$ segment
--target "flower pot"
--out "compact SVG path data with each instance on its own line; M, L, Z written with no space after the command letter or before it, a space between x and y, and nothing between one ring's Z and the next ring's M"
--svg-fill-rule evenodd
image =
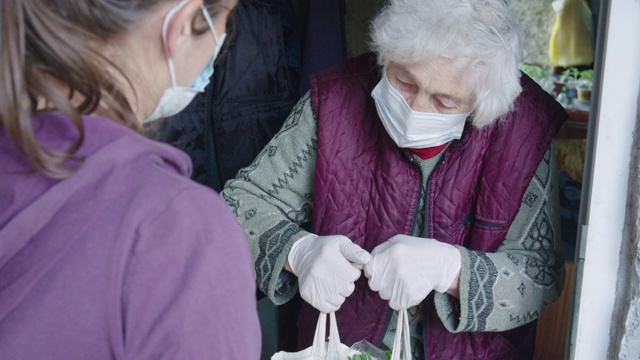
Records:
M576 84L577 96L578 100L582 102L589 102L590 100L591 93L592 87L591 82L586 80L581 80Z
M555 81L554 82L554 87L553 91L555 94L559 94L562 92L562 88L565 86L565 82L563 81L557 80Z
M590 100L591 93L591 89L582 89L578 87L577 90L577 96L579 101L585 102L589 102Z

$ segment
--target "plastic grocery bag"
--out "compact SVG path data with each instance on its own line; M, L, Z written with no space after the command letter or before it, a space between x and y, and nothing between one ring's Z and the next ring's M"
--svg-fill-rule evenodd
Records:
M351 349L356 351L357 355L353 355L348 359L351 360L411 360L412 356L410 344L410 334L409 330L407 310L403 309L398 312L396 332L392 351L385 351L375 346L366 340L360 341L352 345Z
M588 65L592 63L594 54L593 47L591 40L592 27L592 16L591 11L586 3L582 0L555 0L552 5L556 14L556 18L552 32L549 45L549 60L551 65L556 66L568 67L579 65Z
M327 313L320 313L316 328L312 346L301 351L293 353L281 351L272 356L270 360L305 360L309 359L318 360L348 360L350 356L360 353L351 349L347 346L341 343L340 340L336 322L335 313L325 314ZM329 317L329 336L328 341L325 341L326 337L326 324L327 314Z
M403 309L398 312L398 318L396 331L392 353L391 360L412 360L412 355L410 343L410 335L407 310Z
M394 341L393 350L390 356L383 351L365 341L358 342L350 348L340 342L340 340L335 317L335 313L320 313L312 346L301 351L292 353L282 351L278 352L271 357L271 360L359 360L363 359L374 360L412 360L407 310L403 309L398 314L397 326ZM328 314L330 320L329 329L329 336L328 341L325 341L326 335L326 320Z
M350 349L355 350L360 354L352 356L349 360L389 360L391 357L391 351L386 351L377 347L366 340L362 340L353 344Z

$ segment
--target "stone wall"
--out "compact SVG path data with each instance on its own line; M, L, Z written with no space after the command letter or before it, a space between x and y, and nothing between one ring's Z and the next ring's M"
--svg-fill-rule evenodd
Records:
M552 0L509 0L514 16L529 29L524 39L524 55L523 62L533 64L548 65L547 55L549 40L554 21L554 15L551 6ZM367 1L357 0L345 0L346 9L345 18L345 30L347 46L347 53L349 57L355 56L368 51L368 29L370 20L384 4L384 0L371 0Z
M530 64L536 64L546 66L548 65L548 55L549 39L555 20L555 16L551 6L552 0L538 0L534 1L528 0L509 0L515 18L526 26L527 32L523 40L523 58L522 62Z

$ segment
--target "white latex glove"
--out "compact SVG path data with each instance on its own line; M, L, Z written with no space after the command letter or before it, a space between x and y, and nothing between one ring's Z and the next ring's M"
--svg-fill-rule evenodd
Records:
M377 246L371 253L371 260L364 266L365 274L369 279L369 285L372 290L377 291L382 299L388 300L391 308L398 310L417 305L424 300L431 291L446 292L458 276L461 266L461 256L459 250L452 245L440 242L434 239L414 237L406 235L396 235L384 243Z
M354 243L347 237L340 235L320 236L313 234L309 234L294 243L288 256L288 262L294 274L298 277L300 294L303 299L317 309L324 313L330 313L338 310L347 297L353 292L355 287L354 283L361 275L361 267L369 261L371 257L369 253Z

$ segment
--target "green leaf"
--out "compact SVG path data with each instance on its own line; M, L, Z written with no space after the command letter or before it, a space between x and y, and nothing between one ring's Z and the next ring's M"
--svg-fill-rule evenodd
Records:
M543 79L548 77L548 72L542 67L538 65L526 64L519 64L518 67L519 69L533 79Z
M579 73L579 78L581 79L588 80L592 80L593 78L593 69L587 69L589 70L584 70Z

